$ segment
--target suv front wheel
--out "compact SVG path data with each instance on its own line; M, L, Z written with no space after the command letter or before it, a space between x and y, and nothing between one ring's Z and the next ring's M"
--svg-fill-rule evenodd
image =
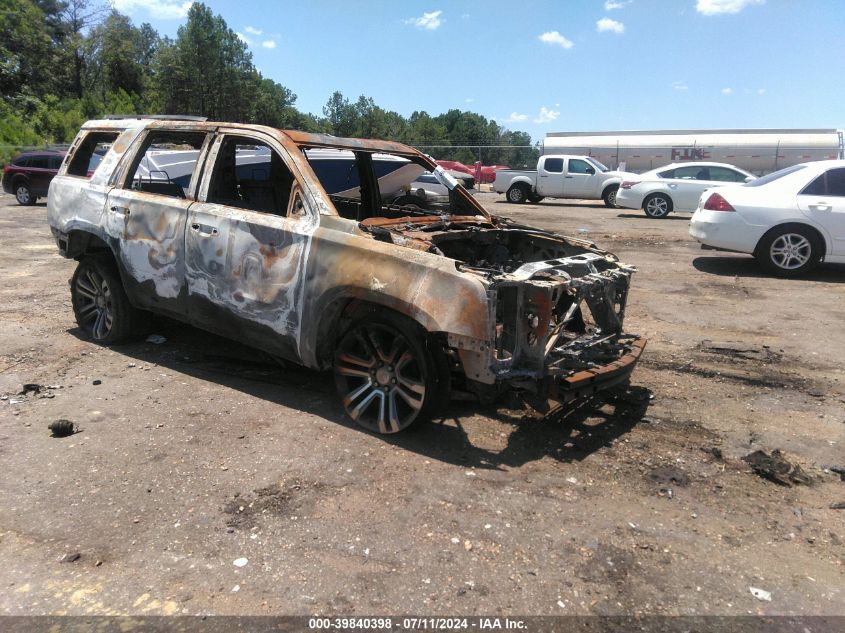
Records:
M20 182L15 185L15 193L16 201L21 205L35 205L36 199L32 194L30 187L25 182Z
M448 377L443 375L436 360L437 350L427 343L427 336L416 323L390 312L372 314L353 323L340 340L335 352L333 366L337 390L347 415L359 425L372 432L387 434L402 431L417 420L430 417L436 408L448 399Z
M99 343L110 345L126 341L135 335L139 329L140 311L132 306L123 288L119 273L109 254L98 254L86 257L80 261L71 281L71 295L74 314L78 325L90 338Z

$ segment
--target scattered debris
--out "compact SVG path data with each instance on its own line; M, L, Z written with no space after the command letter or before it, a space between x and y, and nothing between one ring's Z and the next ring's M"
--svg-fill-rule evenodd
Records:
M811 477L805 473L801 467L788 461L779 449L773 449L770 455L761 450L754 451L741 459L749 464L754 472L763 478L778 484L790 487L794 485L810 485L814 482Z
M81 553L77 552L72 552L70 553L65 553L59 560L60 563L70 563L75 562L81 558Z
M95 386L101 385L102 383L103 382L99 379L96 379L92 381L92 384Z
M823 470L838 474L840 476L840 480L845 481L845 467L841 466L831 465L823 465L822 468Z
M473 549L473 545L472 544L469 540L465 540L463 546L464 544L464 548L466 551L470 551Z
M723 454L720 448L716 447L701 447L701 450L711 455L718 460L724 460Z
M759 600L764 601L771 602L772 598L771 593L763 589L758 588L754 587L748 587L752 595Z
M688 475L679 469L672 466L663 466L652 469L648 475L649 479L656 483L664 485L672 484L677 486L684 487L689 484L689 479Z
M66 437L78 432L78 429L72 421L65 419L58 419L48 425L48 430L50 430L53 437Z
M150 334L145 340L146 342L158 345L165 343L168 340L164 336L156 334Z
M772 351L768 346L762 345L756 345L739 342L703 340L700 345L701 351L749 360L775 360L779 355Z
M845 501L841 502L837 502L833 503L830 505L830 509L837 509L837 510L841 509L845 509Z
M244 557L240 557L242 558L238 558L233 561L233 565L237 567L243 567L247 565L248 561L248 559Z
M47 388L43 385L35 383L27 383L22 385L22 388L18 395L23 395L25 396L30 394L37 395Z

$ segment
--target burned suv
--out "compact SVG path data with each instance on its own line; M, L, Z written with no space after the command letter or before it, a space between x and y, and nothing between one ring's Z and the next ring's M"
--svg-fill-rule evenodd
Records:
M79 327L100 344L115 344L140 333L149 312L160 313L253 346L268 353L315 369L332 369L345 413L365 428L380 433L399 432L416 420L437 414L452 395L473 395L487 402L504 390L517 389L540 411L628 380L645 343L643 339L623 332L623 317L633 268L587 241L564 237L488 214L447 172L413 148L397 143L336 137L191 118L139 117L89 121L82 127L49 189L48 218L62 255L79 261L71 282L72 305ZM416 198L408 205L409 183L429 171L449 190L447 208L428 209ZM91 155L104 146L109 148L93 175L87 173Z

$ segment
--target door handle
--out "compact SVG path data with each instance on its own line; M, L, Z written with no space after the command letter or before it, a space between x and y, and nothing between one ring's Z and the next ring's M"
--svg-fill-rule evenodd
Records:
M809 209L816 211L829 211L832 209L832 205L825 202L820 201L813 205L809 205Z
M129 215L131 213L129 208L128 207L120 206L115 205L110 207L110 211L117 213L121 213L125 215Z
M541 174L540 176L541 178L545 178L549 176L546 174Z
M216 236L218 233L218 229L215 227L198 223L191 223L191 229L201 235L206 236Z
M572 179L575 177L573 176L568 175L564 177L567 179Z

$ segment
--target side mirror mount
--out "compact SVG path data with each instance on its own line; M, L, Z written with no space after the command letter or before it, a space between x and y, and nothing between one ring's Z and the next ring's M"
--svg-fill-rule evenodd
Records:
M752 176L749 176L744 179L745 184L751 182L756 179L756 178Z
M586 173L592 175L596 174L595 173L595 169L592 167L587 167Z

